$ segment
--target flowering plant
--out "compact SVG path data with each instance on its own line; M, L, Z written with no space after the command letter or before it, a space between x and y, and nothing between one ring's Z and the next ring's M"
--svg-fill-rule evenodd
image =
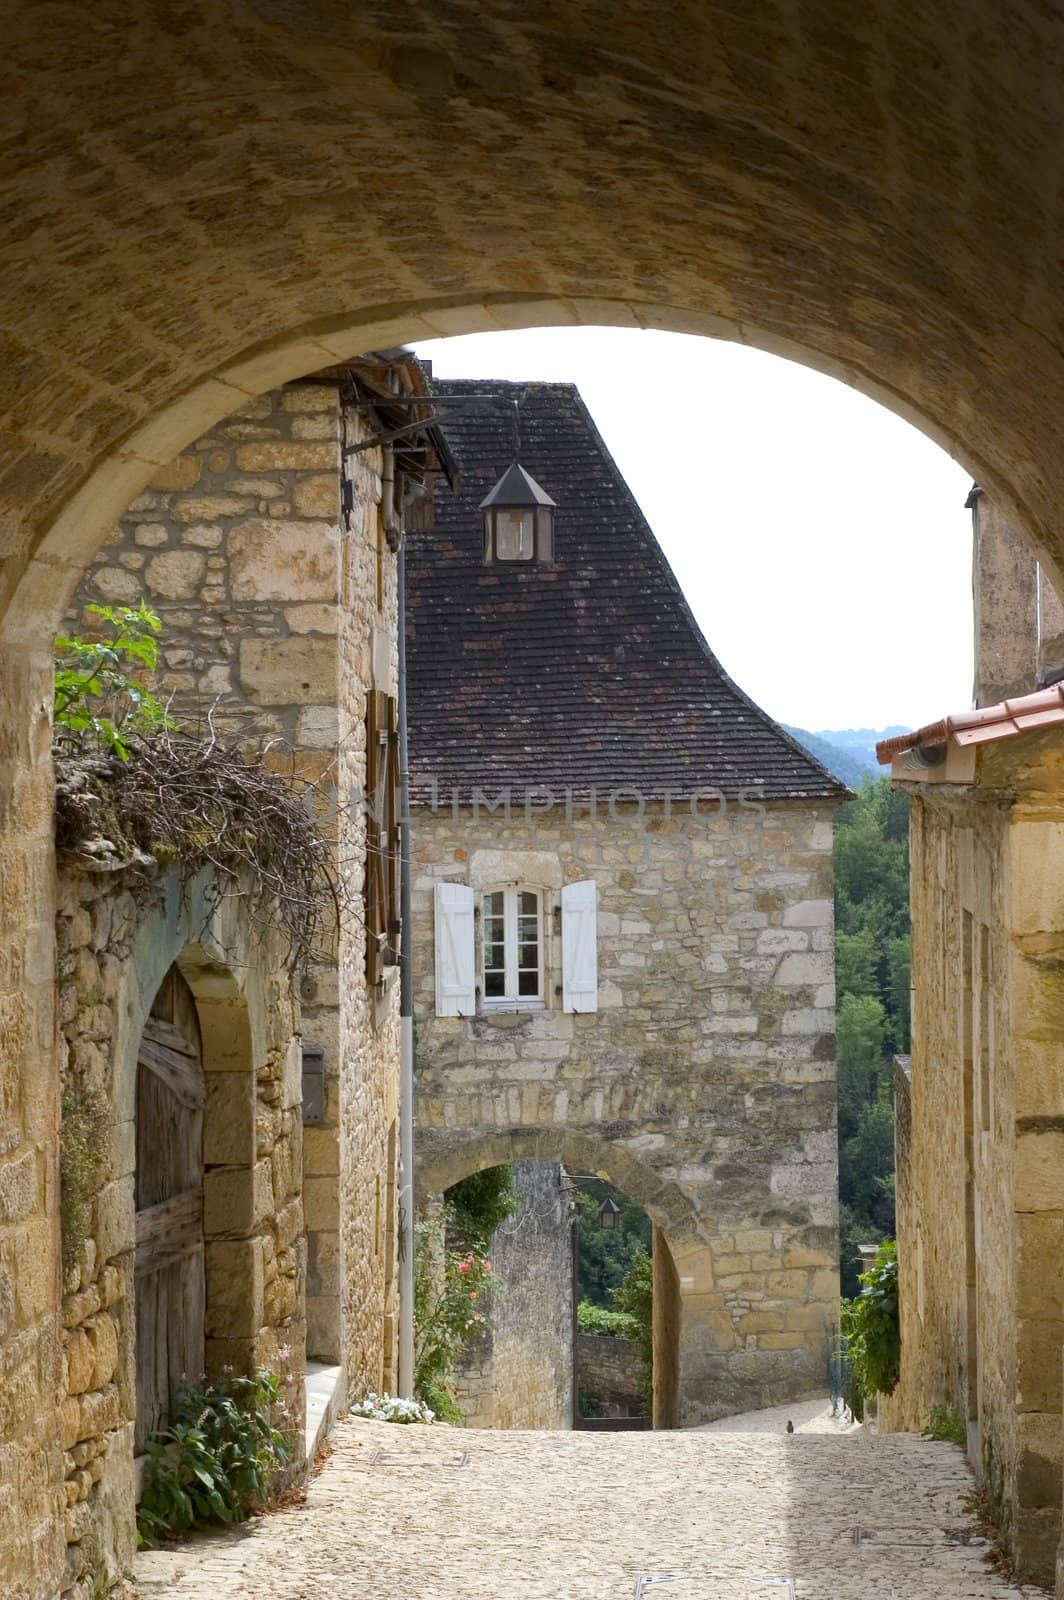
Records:
M429 1424L435 1420L435 1414L431 1408L419 1400L371 1393L350 1407L350 1416L401 1424Z
M439 1421L461 1422L462 1417L448 1382L451 1371L472 1337L487 1324L485 1296L493 1281L490 1262L480 1249L457 1251L446 1248L445 1226L441 1218L418 1222L415 1231L415 1349L414 1394L433 1410Z

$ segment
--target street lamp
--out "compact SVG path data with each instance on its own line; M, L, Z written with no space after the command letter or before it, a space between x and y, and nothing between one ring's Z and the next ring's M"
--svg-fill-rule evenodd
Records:
M621 1208L615 1203L610 1195L606 1193L598 1209L599 1226L605 1229L615 1229Z

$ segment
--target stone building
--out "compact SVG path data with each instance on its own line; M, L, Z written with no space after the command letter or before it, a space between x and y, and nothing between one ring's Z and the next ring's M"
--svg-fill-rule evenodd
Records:
M1062 1522L1062 1351L1064 1347L1064 1091L1061 1022L1064 1007L1060 955L1064 945L1064 699L1058 686L1035 690L1036 681L1059 677L1061 612L1056 595L1010 523L987 495L973 493L976 707L881 745L880 756L910 798L914 1000L911 1061L901 1063L896 1080L896 1178L902 1362L899 1388L880 1408L884 1426L920 1429L935 1405L951 1406L966 1421L969 1459L999 1512L1004 1537L1022 1575L1051 1583Z
M420 1194L439 1192L474 1169L513 1159L563 1160L572 1170L607 1174L655 1223L655 1421L695 1423L823 1388L826 1332L838 1311L831 816L843 789L729 680L702 638L659 547L571 385L438 384L460 473L459 493L438 495L434 529L409 541L407 615L414 851L413 932L417 1034L417 1174ZM515 456L515 404L522 464L555 505L552 549L497 539L486 561L479 505Z
M1034 1581L1051 1582L1060 1528L1062 1479L1061 1367L1064 1344L1064 1088L1061 1072L1061 1017L1064 1007L1060 954L1064 944L1064 813L1059 790L1064 758L1064 703L1057 687L957 716L921 731L893 761L893 774L910 791L914 996L911 1071L898 1073L897 1216L903 1365L899 1387L882 1409L884 1420L894 1427L920 1429L933 1405L949 1405L967 1420L969 1458L1001 1513L1003 1531L1022 1573Z
M574 1356L573 1243L569 1187L561 1164L521 1160L514 1165L515 1210L492 1234L489 1257L497 1281L491 1291L487 1326L474 1340L453 1376L455 1395L467 1426L524 1429L567 1429L572 1425Z
M371 1389L396 1389L398 1052L396 763L397 555L405 492L434 460L432 431L385 450L370 441L411 418L410 406L388 409L389 396L423 393L425 378L412 358L376 356L275 392L244 407L165 466L120 519L79 589L67 626L87 634L100 624L91 606L149 602L162 621L157 689L180 725L234 740L298 786L331 839L342 889L338 931L302 970L299 994L292 993L282 940L249 923L240 895L210 896L208 883L186 893L167 875L137 897L121 871L66 866L60 879L58 940L64 1038L63 1151L101 1146L82 1176L65 1161L62 1199L66 1250L63 1435L69 1548L66 1588L117 1578L131 1550L134 1461L151 1429L165 1424L177 1380L262 1362L285 1380L285 1422L312 1446L322 1416ZM308 1358L315 1383L303 1389Z

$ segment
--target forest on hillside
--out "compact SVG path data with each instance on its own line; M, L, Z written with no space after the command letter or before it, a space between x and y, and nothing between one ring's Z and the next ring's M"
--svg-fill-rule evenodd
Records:
M834 855L835 875L839 1174L842 1292L848 1298L858 1292L859 1246L894 1236L893 1057L908 1052L910 1043L910 968L908 801L885 777L864 785L857 796L836 814Z

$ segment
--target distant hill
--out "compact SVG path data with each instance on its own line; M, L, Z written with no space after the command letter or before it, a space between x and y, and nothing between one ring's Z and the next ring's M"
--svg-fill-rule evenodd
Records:
M814 732L785 725L787 731L837 777L851 788L859 789L865 778L876 779L886 771L876 763L875 746L878 741L907 731L903 726L892 726L878 731L871 729L821 730Z

